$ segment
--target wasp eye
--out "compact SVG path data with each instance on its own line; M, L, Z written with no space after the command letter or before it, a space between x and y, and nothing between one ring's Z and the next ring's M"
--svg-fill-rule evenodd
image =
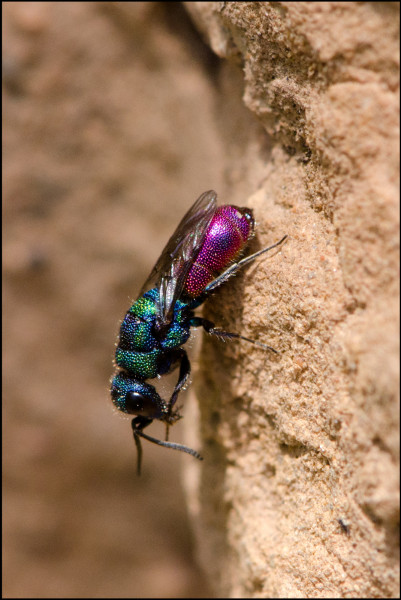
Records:
M139 392L135 391L130 391L126 393L125 402L125 411L129 414L144 416L151 418L155 418L155 414L159 412L159 408L156 402L151 398L147 397Z
M129 414L136 414L142 412L144 404L144 402L146 399L143 395L137 392L129 391L126 395L125 401L126 405L126 409Z
M251 225L253 227L255 222L254 219L252 210L248 208L244 208L243 211L243 215Z

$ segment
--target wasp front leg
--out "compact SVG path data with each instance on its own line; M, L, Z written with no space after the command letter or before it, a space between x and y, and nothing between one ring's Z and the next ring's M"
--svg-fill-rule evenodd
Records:
M168 364L168 373L177 367L178 363L180 364L179 377L167 406L167 417L165 421L166 425L166 442L168 439L169 425L171 425L180 418L177 411L173 414L173 408L177 400L179 393L187 382L191 370L190 363L188 356L185 350L181 348L177 348L169 353Z

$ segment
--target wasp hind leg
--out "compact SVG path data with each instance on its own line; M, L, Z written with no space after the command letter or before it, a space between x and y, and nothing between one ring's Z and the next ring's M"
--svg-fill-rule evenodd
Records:
M180 367L178 380L168 404L167 410L166 431L166 442L168 439L169 429L170 425L174 424L180 417L177 411L173 414L173 408L179 393L185 385L190 374L191 368L187 353L184 349L180 348L175 351L174 362L180 361Z
M205 294L208 295L212 291L220 286L239 270L263 254L268 252L273 249L281 245L288 237L286 234L281 240L270 246L261 250L260 250L253 254L245 257L239 261L234 263L216 278L207 285L205 289Z

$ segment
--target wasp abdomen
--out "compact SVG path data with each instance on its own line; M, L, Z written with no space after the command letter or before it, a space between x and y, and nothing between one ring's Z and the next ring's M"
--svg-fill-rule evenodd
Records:
M244 247L254 231L254 221L251 210L230 205L226 205L217 209L207 230L204 241L197 257L189 272L184 290L189 297L195 298L201 295L208 284L234 260Z

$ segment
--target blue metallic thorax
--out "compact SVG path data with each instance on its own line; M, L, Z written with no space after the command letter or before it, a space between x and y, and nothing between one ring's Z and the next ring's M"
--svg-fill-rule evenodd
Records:
M186 343L190 335L190 320L193 315L188 304L179 300L175 304L172 322L161 336L157 334L156 321L158 312L157 301L159 292L157 288L153 288L138 299L127 312L121 325L118 345L116 350L115 359L117 365L139 380L151 379L157 376L170 372L171 364L168 359L168 351L181 346Z

